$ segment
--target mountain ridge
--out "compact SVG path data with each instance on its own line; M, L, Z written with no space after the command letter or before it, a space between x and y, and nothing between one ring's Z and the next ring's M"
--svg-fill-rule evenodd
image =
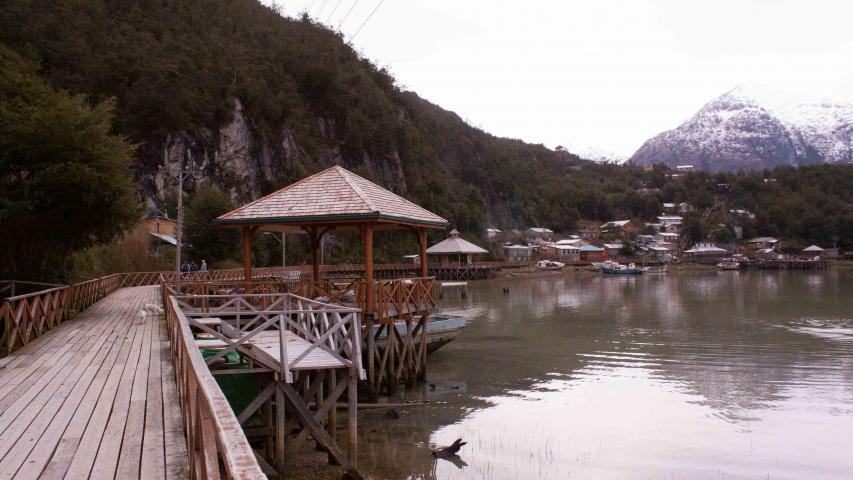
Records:
M630 158L630 162L636 165L664 164L671 167L681 164L691 164L700 169L712 171L771 168L784 165L795 166L821 164L847 164L853 162L853 103L847 103L810 100L797 102L785 102L768 95L769 91L750 86L741 85L706 103L698 112L674 129L660 133L645 142Z

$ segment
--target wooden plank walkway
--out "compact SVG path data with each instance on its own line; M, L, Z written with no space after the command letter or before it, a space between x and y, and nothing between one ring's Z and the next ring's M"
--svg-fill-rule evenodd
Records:
M158 286L119 289L78 316L7 357L0 364L0 479L71 479L100 478L187 479L189 470L184 432L165 322L163 316L146 314L143 307L148 304L160 305Z

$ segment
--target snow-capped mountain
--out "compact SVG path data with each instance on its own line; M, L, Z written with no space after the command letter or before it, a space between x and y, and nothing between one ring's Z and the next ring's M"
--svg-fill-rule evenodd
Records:
M630 159L632 163L643 165L662 163L670 166L692 164L695 168L712 171L742 169L758 169L784 165L802 165L826 163L853 163L853 104L814 98L796 98L765 87L739 86L708 103L693 116L677 128L660 134L646 141Z
M583 159L599 163L605 163L620 164L625 163L628 159L625 155L591 146L582 144L571 143L567 143L563 148Z

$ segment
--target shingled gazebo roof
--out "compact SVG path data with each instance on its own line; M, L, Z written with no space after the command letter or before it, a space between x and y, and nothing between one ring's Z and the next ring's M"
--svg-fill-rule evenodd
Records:
M448 238L430 247L426 251L426 253L435 255L436 254L486 254L488 251L478 246L459 237L459 232L454 229Z
M367 221L373 221L378 228L392 228L399 225L408 225L423 228L445 228L448 224L447 220L351 172L339 166L333 166L227 213L217 218L216 223L223 226L240 226L263 225L262 230L295 231L306 225L336 225L335 230L352 228Z

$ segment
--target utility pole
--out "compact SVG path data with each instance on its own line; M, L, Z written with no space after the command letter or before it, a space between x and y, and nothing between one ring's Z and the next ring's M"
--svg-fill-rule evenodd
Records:
M182 241L184 209L183 208L183 181L190 176L194 171L182 167L176 170L168 170L165 172L177 175L178 180L177 217L176 240L175 265L175 270L176 274L180 275L181 271Z
M282 267L284 268L286 265L286 236L285 232L281 232L281 239L272 232L264 232L264 234L273 236L281 245L282 249Z

